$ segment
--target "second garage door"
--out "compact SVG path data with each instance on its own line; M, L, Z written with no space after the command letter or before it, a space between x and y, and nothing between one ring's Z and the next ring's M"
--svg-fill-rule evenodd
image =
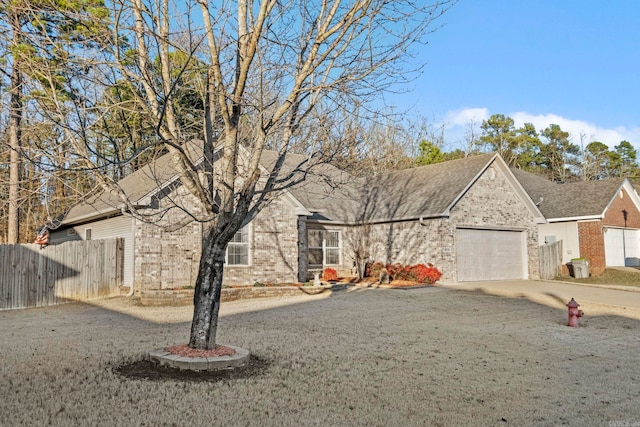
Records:
M524 232L518 231L492 230L466 229L458 229L456 234L457 278L458 282L471 281L520 279L525 278L523 246Z
M638 266L640 263L640 230L628 229L608 228L605 232L605 255L607 267L616 266Z

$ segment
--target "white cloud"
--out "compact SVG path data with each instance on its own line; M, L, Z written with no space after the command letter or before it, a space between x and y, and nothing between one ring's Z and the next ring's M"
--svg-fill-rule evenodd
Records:
M453 126L467 126L473 122L479 124L490 116L489 112L487 108L466 108L447 112L443 121L446 127Z
M600 127L595 124L584 121L571 119L554 114L541 114L537 115L524 112L513 112L506 115L514 119L515 126L519 127L527 123L532 123L539 132L552 124L558 124L561 129L570 133L573 143L581 144L581 135L583 135L585 144L594 141L600 141L612 148L624 140L631 142L640 151L640 127L630 128L623 127L609 128ZM491 114L487 108L466 108L448 112L443 120L446 130L446 134L459 137L462 133L462 128L467 128L473 122L478 129L482 121L487 119Z
M624 127L610 128L604 128L584 121L565 118L554 114L536 115L524 112L516 112L509 115L514 119L516 127L522 126L524 123L529 122L534 124L535 128L539 131L543 130L551 124L555 124L559 125L561 129L570 133L573 143L580 144L582 135L584 144L594 141L599 141L605 143L611 148L624 140L630 141L637 146L640 141L640 128L629 129Z

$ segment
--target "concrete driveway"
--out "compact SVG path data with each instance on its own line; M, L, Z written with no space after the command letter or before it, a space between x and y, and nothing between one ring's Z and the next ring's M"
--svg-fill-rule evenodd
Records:
M574 283L555 281L517 280L509 280L505 281L469 282L463 283L442 285L443 287L453 289L484 292L488 294L519 298L525 298L532 301L554 307L563 307L572 297L576 300L587 315L591 313L596 314L614 312L636 318L640 318L640 288L577 284Z

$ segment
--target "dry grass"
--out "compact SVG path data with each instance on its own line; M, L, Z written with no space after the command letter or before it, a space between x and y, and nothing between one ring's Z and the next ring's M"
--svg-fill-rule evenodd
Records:
M603 274L586 278L577 279L572 277L563 277L559 279L561 280L570 282L600 285L629 286L632 287L640 287L640 270L629 268L607 268Z
M640 347L639 320L610 315L585 318L577 330L564 326L567 312L520 299L433 287L407 290L364 289L318 296L234 302L223 305L219 343L240 345L269 363L262 375L219 382L144 381L127 379L113 372L115 366L141 359L149 349L186 342L191 308L141 308L124 299L107 300L98 305L74 304L49 308L0 312L0 426L33 425L179 426L186 425L265 426L562 425L634 425L640 422L640 378L637 355Z

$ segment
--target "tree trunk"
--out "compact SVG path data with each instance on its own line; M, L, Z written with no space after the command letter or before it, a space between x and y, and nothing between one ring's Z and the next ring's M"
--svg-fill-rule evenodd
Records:
M356 268L357 272L358 280L362 280L365 276L366 266L367 262L367 258L360 257L358 256L356 260Z
M9 134L10 156L9 181L7 232L7 243L12 244L18 243L19 237L19 198L20 176L20 157L22 109L22 77L19 65L19 54L15 54L13 60L13 67L11 77L10 94L10 111ZM21 39L20 18L16 13L11 18L12 22L13 38L14 46L17 46Z
M213 232L205 232L202 244L202 251L194 295L194 309L189 346L196 349L214 349L216 344L216 338L218 318L226 247L214 238Z

